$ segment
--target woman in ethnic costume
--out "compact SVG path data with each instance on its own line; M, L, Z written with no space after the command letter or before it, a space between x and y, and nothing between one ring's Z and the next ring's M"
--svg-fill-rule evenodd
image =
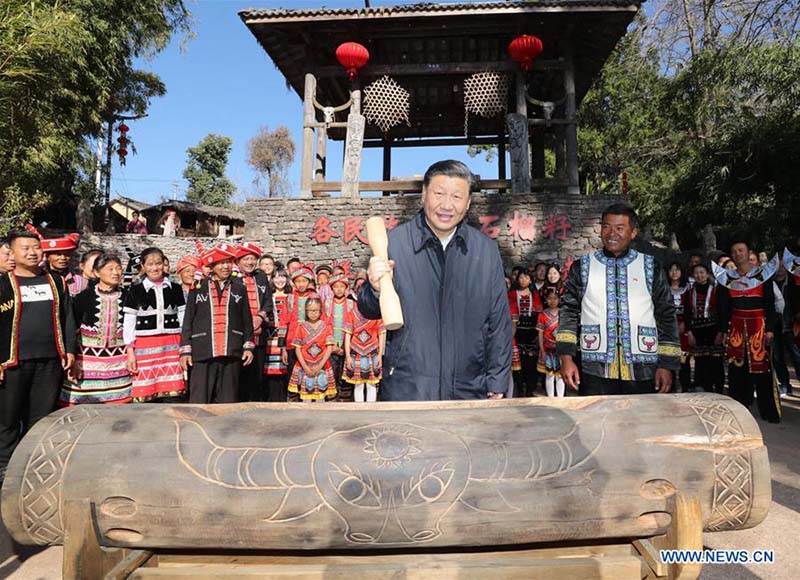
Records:
M516 358L512 350L512 368L515 372L516 397L531 397L539 383L540 374L537 369L537 362L539 351L536 327L539 313L543 310L540 293L531 288L531 276L527 270L522 270L517 277L517 288L508 293L512 317L514 323L514 339L517 352Z
M681 390L687 392L691 390L691 374L689 345L684 316L683 297L689 288L684 277L683 267L678 262L672 262L667 271L667 275L674 303L680 335L681 351L681 367L678 374Z
M386 333L381 320L374 320L366 319L356 307L346 313L344 326L345 340L344 346L346 366L342 380L354 385L354 401L359 402L373 402L377 400L377 389L382 377L382 362L385 345Z
M725 350L721 340L716 299L717 290L711 281L708 269L704 264L696 264L692 272L695 282L683 296L683 311L688 343L695 363L695 386L699 386L709 392L723 393L725 380L723 360Z
M123 404L131 401L131 374L127 366L127 357L123 333L123 293L120 286L124 274L119 257L102 253L93 260L94 283L75 297L73 301L73 310L78 327L78 352L73 370L65 379L60 395L59 406L70 406L87 403Z
M305 299L305 320L298 325L292 342L297 358L288 387L288 392L298 394L301 402L318 402L334 398L337 394L334 374L329 360L334 344L332 329L328 323L321 319L322 303L319 295L313 294Z
M128 367L134 376L132 391L133 403L184 395L186 388L180 361L180 336L185 308L185 302L182 287L164 276L162 250L152 247L144 250L140 256L144 271L144 278L130 287L124 302L124 337L128 352Z
M266 342L266 359L263 372L266 378L269 402L287 402L287 370L286 335L288 323L288 308L287 301L291 288L288 282L288 272L282 268L274 270L271 280L273 306L272 317L268 322Z

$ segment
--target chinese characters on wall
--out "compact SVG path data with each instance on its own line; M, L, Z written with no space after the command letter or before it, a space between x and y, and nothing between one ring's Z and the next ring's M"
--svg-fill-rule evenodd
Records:
M487 215L479 217L480 231L491 238L496 239L504 234L510 237L516 242L534 242L538 240L566 241L573 226L566 214L552 213L539 220L536 215L516 210L512 218L502 222L499 215ZM351 244L354 240L366 245L368 241L365 233L364 218L355 216L347 217L340 223L334 223L327 216L323 215L316 220L308 237L315 240L318 244L329 244L332 239L341 239L344 244ZM391 215L385 217L387 230L393 229L400 221Z

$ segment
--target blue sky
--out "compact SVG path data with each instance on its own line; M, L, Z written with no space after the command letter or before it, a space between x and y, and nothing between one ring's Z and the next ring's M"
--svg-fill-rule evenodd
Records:
M248 0L195 0L187 3L195 18L194 38L184 43L177 37L168 48L151 60L137 63L137 67L157 73L167 85L167 95L152 102L147 118L131 122L129 136L137 148L137 154L128 156L127 166L121 168L115 160L112 170L112 196L121 195L157 204L162 196L172 197L176 182L178 198L182 198L187 184L181 177L187 158L186 149L196 144L208 133L227 135L234 140L227 176L238 186L237 202L256 194L253 184L255 174L246 161L246 143L262 126L275 127L282 124L288 126L298 146L297 158L288 175L293 192L297 192L300 178L299 149L301 141L302 105L299 97L287 88L283 77L238 16L238 10L250 8L350 7L364 5L358 0L299 0L280 3ZM497 178L497 161L487 164L480 158L470 159L465 147L395 149L392 159L392 175L409 176L423 172L432 161L443 158L463 159L484 178ZM381 150L366 150L362 166L362 180L381 180ZM329 142L329 180L338 180L341 172L341 142ZM373 0L372 5L398 4L403 2L385 0Z

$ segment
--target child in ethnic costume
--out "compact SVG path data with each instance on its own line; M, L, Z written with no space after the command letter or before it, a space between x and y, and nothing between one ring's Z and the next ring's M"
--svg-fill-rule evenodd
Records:
M254 363L242 369L240 378L239 399L243 401L267 401L266 385L263 379L263 370L266 354L266 324L273 308L271 292L271 287L265 274L256 270L258 259L262 253L262 249L250 242L244 242L236 248L236 263L239 268L238 278L243 282L247 291L248 303L251 311L254 336L256 347L254 351Z
M189 389L189 403L231 403L239 401L239 380L242 367L250 365L253 361L254 342L252 316L245 286L239 278L232 277L234 249L226 244L221 244L204 253L200 259L211 268L211 277L198 282L190 293L181 338L181 364L185 370L192 366Z
M515 397L527 397L532 396L539 382L540 373L538 371L536 362L539 354L539 348L536 329L538 316L542 309L541 295L538 291L531 288L531 277L527 270L523 270L517 277L517 288L509 293L509 298L512 320L514 324L514 340L517 351L516 356L512 351L512 367L515 377Z
M724 350L721 341L717 310L716 297L717 290L711 282L707 267L702 264L696 264L692 271L694 282L688 291L683 294L683 313L688 345L695 364L695 377L694 384L710 392L723 393L725 380L723 362Z
M565 397L565 386L560 370L561 366L559 357L556 352L556 335L559 324L559 311L560 293L556 287L547 287L544 293L547 308L539 314L537 325L538 337L540 352L538 364L538 370L545 374L545 388L548 397Z
M381 320L372 320L364 318L357 307L349 313L345 326L345 346L346 368L343 380L354 385L354 401L359 402L373 402L377 400L377 388L382 376L382 363L386 333Z
M330 285L332 292L332 298L327 303L323 302L325 315L332 327L334 343L334 347L331 356L331 365L334 372L339 400L344 401L353 401L352 385L343 379L345 356L344 346L345 340L345 329L349 313L356 308L356 302L350 299L347 295L349 287L349 281L344 274L338 274L330 278Z
M263 372L266 378L268 397L269 402L287 402L287 368L286 335L288 323L288 296L287 291L291 293L291 288L288 284L288 272L280 267L273 272L272 281L272 294L273 308L266 332L266 360Z
M689 346L684 316L683 298L690 286L684 280L684 276L682 266L676 262L672 262L667 271L680 334L681 350L681 367L678 375L681 390L687 392L691 390L691 375Z
M326 264L323 264L315 268L316 278L315 290L322 300L323 308L327 307L328 303L332 300L333 296L330 280L332 273L332 267Z
M73 302L73 310L78 326L78 340L79 348L73 372L68 374L61 391L59 406L71 406L84 403L98 403L119 404L131 402L132 377L127 364L126 347L123 334L123 293L120 287L123 273L120 259L115 256L101 254L94 259L94 272L97 282L76 296Z
M322 303L320 298L315 294L305 299L305 321L299 323L292 342L297 358L288 387L288 392L297 394L302 402L322 401L336 397L336 386L330 359L334 344L331 325L321 319Z
M182 396L186 389L180 362L180 335L185 307L183 292L180 286L164 276L162 250L152 247L144 250L140 257L144 270L145 278L131 286L124 300L124 337L128 353L128 368L133 373L132 402L143 402L155 399Z
M314 278L314 274L310 268L302 265L291 272L292 291L287 300L288 318L288 323L286 339L287 349L287 364L289 369L294 369L296 361L295 350L292 346L294 340L294 336L299 325L305 321L305 302L309 296L314 295L318 296L311 288ZM296 394L289 392L289 400L296 401ZM325 315L323 310L322 317L324 320Z

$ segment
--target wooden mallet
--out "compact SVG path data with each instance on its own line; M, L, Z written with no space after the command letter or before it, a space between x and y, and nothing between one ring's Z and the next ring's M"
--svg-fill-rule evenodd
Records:
M384 326L388 330L396 330L402 327L404 323L400 301L390 274L386 274L379 280L380 292L379 303ZM388 240L384 217L371 217L366 220L366 229L370 247L374 256L388 261Z

